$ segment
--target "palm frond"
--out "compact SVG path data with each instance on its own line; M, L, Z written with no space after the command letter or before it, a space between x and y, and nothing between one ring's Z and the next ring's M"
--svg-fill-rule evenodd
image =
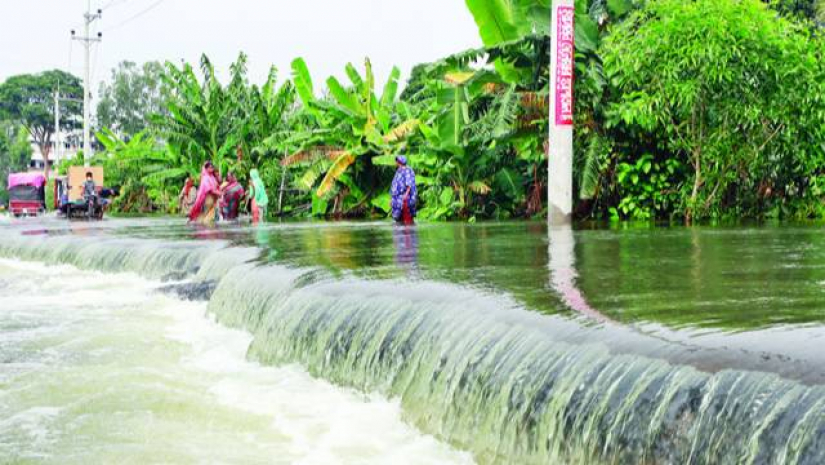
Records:
M355 67L355 66L350 63L347 63L345 70L353 86L357 89L363 87L364 81L360 74Z
M513 131L515 122L517 120L519 109L519 103L517 99L516 85L511 85L502 95L497 102L495 113L496 116L493 122L492 134L494 138L500 138L505 136Z
M603 162L609 154L609 147L605 140L600 136L594 134L591 138L587 149L584 154L584 159L580 176L580 184L579 195L581 199L591 199L595 197L601 180Z
M482 181L477 180L472 182L468 185L468 189L473 192L480 195L485 195L490 193L492 189L489 185Z
M389 78L384 88L381 99L381 106L385 108L389 108L395 100L397 96L398 86L398 81L401 75L399 68L393 67Z
M327 172L324 178L317 189L317 195L320 197L324 197L332 188L337 180L347 169L351 165L355 162L356 158L351 152L345 151L339 156Z
M416 130L422 122L418 119L410 119L397 126L382 138L385 143L392 143L406 138Z
M305 61L303 58L297 58L292 63L293 79L298 95L305 106L309 107L311 103L315 100L314 93L313 84L309 70Z
M295 153L286 157L280 162L282 166L286 167L301 163L308 162L324 158L335 160L345 151L339 147L325 146L316 146Z
M301 188L308 190L311 190L320 176L329 169L330 163L325 161L320 163L310 166L298 180L297 185Z
M327 81L328 90L338 103L345 111L355 115L359 114L361 112L361 108L355 97L351 92L344 88L342 84L334 77L330 77Z

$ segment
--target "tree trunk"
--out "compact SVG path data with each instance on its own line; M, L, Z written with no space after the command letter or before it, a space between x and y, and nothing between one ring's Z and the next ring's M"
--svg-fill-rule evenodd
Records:
M690 204L686 213L686 217L685 219L687 224L691 224L693 218L698 196L698 193L702 183L701 178L701 150L697 149L694 153L694 183L690 199Z
M278 211L279 217L283 212L282 208L283 198L284 195L285 181L288 173L285 165L282 169L282 174L279 192L278 207Z
M31 133L41 153L44 164L44 175L48 181L49 178L49 172L50 168L49 166L51 147L51 133L45 131L38 133Z

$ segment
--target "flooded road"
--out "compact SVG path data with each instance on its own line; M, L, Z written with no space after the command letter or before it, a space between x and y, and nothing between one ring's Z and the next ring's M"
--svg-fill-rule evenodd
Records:
M381 223L299 223L195 229L175 220L110 220L98 223L46 221L0 222L0 355L6 368L0 377L0 455L15 461L89 462L137 457L150 462L337 463L821 463L825 458L825 298L825 246L817 227L582 229L553 230L536 223L426 224L404 229Z

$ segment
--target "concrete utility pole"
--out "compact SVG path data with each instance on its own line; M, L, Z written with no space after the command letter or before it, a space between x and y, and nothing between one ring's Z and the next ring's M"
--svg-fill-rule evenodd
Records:
M54 143L55 147L54 154L54 161L55 165L58 165L60 161L60 150L61 146L60 139L60 116L59 99L60 101L59 92L59 82L58 86L55 92L54 97L54 104L55 128Z
M551 39L549 141L548 168L548 220L551 225L568 224L572 215L573 128L573 93L575 14L574 0L553 0L551 18Z
M102 18L102 10L98 9L95 14L91 14L90 9L90 4L91 0L87 0L87 10L84 16L84 36L76 38L74 29L71 31L73 39L82 42L84 46L84 103L83 112L84 116L83 123L84 128L83 145L85 166L88 167L93 154L92 152L90 130L90 101L91 97L90 52L92 44L96 42L101 42L102 38L102 33L98 32L97 37L90 37L90 25L96 20Z
M60 110L60 102L74 102L79 103L84 101L82 100L69 97L61 97L60 94L59 81L54 96L55 135L54 138L55 143L54 160L54 164L58 166L61 161L61 157L60 152L62 148L60 124L61 119Z

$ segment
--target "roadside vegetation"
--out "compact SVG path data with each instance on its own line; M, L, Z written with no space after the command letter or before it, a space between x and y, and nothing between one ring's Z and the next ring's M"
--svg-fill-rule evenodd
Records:
M346 81L311 75L312 64L298 57L289 70L272 70L265 83L249 82L245 56L241 53L222 83L208 57L195 64L123 63L101 91L96 138L104 148L94 162L105 165L107 182L122 189L114 208L129 213L172 212L185 177L197 175L204 160L213 160L222 171L233 170L243 178L252 167L259 169L268 187L272 215L331 217L383 217L389 210L388 190L396 154L405 154L419 177L422 218L440 220L527 218L545 214L548 153L553 156L548 135L550 0L465 0L479 28L482 47L416 66L405 84L395 68L385 82L377 82L369 59L345 67ZM825 0L588 0L576 1L576 103L575 168L576 214L579 218L689 221L737 218L825 218L825 38ZM4 97L0 104L2 118L27 124ZM0 85L1 97L14 81Z

